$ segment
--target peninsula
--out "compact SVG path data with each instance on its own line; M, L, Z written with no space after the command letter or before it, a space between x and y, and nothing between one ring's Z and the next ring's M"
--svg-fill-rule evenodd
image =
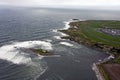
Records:
M104 75L105 80L119 80L120 78L118 75L120 75L120 21L110 20L89 20L85 21L76 21L70 22L70 28L66 30L60 30L60 31L69 35L70 36L65 36L61 38L68 39L69 39L76 42L87 46L88 47L99 50L100 51L105 52L111 55L108 59L105 59L105 61L98 62L96 65L99 70L99 71L102 75L103 77Z

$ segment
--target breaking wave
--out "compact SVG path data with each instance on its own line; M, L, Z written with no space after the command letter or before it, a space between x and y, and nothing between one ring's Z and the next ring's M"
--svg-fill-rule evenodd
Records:
M60 42L60 44L71 47L71 46L75 46L73 44L66 42Z
M70 28L70 25L69 25L71 21L66 21L64 22L65 24L65 28L64 26L63 30L66 30Z
M59 39L60 41L61 37L59 36L54 36L55 39Z
M53 29L52 32L58 32L58 30L57 29Z
M14 42L8 45L3 45L5 46L0 47L0 59L6 60L11 62L15 64L23 64L27 63L32 62L31 59L29 50L28 52L27 49L32 48L41 48L47 50L52 50L52 44L48 42L42 41L25 41L23 42ZM43 57L44 56L40 56L41 60Z
M52 40L48 39L44 40L47 42L52 42Z

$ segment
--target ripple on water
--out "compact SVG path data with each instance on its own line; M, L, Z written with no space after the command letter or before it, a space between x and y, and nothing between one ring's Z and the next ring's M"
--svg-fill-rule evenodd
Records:
M1 63L0 66L0 80L5 80L9 79L13 80L26 79L28 78L33 80L34 79L36 78L45 72L47 68L47 66L46 62L42 61L43 56L31 55L33 53L28 52L26 48L28 48L41 47L42 49L51 50L52 50L52 44L50 42L40 41L26 41L22 42L14 42L8 45L3 45L5 46L0 47L0 60L1 58L0 63ZM4 64L4 68L3 66Z

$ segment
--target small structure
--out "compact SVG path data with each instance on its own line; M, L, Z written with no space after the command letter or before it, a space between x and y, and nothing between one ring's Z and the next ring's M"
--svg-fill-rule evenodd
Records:
M101 32L112 35L116 36L120 36L120 30L118 29L110 29L104 28L106 29L103 28L99 30L101 31Z

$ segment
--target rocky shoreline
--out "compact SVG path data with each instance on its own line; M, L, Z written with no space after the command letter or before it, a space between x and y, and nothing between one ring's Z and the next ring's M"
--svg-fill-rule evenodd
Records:
M115 47L104 44L99 43L95 43L88 39L84 40L86 39L77 39L70 35L69 34L69 32L65 32L68 30L59 30L59 31L64 33L68 35L70 36L66 36L60 37L63 39L68 39L72 41L74 41L80 44L82 44L86 46L97 50L102 51L109 54L114 54L112 55L117 56L118 53L120 53L120 48ZM70 27L69 29L71 29ZM73 29L73 28L72 27L72 29Z
M95 72L97 76L98 80L105 80L105 76L101 73L100 68L99 69L98 65L101 65L108 62L108 64L110 60L111 61L117 58L115 57L118 57L120 52L120 47L119 46L115 47L117 46L112 46L98 42L95 42L87 38L81 30L82 28L81 29L82 23L86 23L90 21L80 21L74 22L75 21L71 22L68 24L70 27L69 29L65 30L59 30L59 31L64 33L70 36L64 36L60 38L66 39L70 39L68 40L75 41L76 42L84 45L91 48L104 52L110 55L110 56L105 59L102 61L96 62L98 63L93 63L93 69ZM81 32L79 32L80 30Z
M31 51L39 55L44 56L49 56L54 54L46 50L42 49L30 49Z

